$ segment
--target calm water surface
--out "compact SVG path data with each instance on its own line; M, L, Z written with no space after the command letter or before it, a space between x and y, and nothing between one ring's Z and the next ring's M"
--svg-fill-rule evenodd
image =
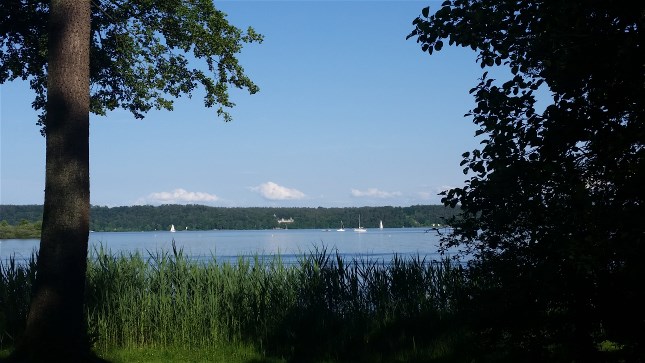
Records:
M102 247L114 254L140 252L145 256L164 251L172 252L172 241L174 240L178 249L183 249L185 255L193 259L209 259L214 255L219 261L235 259L239 256L280 254L284 259L294 261L303 254L325 247L329 250L335 251L348 258L352 257L389 260L396 254L404 256L419 255L428 259L441 259L437 251L439 236L434 230L427 233L425 228L397 228L369 229L362 234L347 228L345 232L318 230L258 230L242 231L234 230L198 231L180 231L173 233L164 231L148 232L96 232L90 233L89 241L90 251ZM26 260L38 247L39 239L29 240L0 240L0 260L4 261L12 255L18 260Z

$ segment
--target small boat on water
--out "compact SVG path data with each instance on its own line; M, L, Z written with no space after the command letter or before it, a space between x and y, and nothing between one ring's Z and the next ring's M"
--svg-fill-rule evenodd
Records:
M174 224L171 224L170 232L176 232Z
M343 232L345 231L344 226L342 220L341 221L341 225L339 229L336 230L339 232Z
M380 220L379 229L383 229L383 224L382 220Z
M358 228L354 228L354 231L357 232L366 232L367 230L367 229L361 226L360 218L360 214L359 216L359 221Z

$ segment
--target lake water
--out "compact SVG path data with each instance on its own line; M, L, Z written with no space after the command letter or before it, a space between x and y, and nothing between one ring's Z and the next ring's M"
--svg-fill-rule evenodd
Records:
M285 261L296 261L298 257L317 248L326 247L328 251L336 252L347 258L363 258L384 260L388 263L395 254L406 256L418 255L429 260L442 259L437 252L439 237L436 232L420 228L397 228L369 229L365 232L359 233L349 228L344 232L317 230L245 230L179 231L174 233L162 231L150 232L90 232L89 243L90 250L97 249L102 246L113 254L128 253L139 251L143 256L162 251L172 252L172 241L174 240L178 249L183 249L185 255L193 259L209 259L214 255L218 261L235 260L238 256L267 255L280 254ZM28 259L32 252L38 249L39 239L28 240L0 240L0 260L5 261L11 256L15 256L16 260L21 261Z

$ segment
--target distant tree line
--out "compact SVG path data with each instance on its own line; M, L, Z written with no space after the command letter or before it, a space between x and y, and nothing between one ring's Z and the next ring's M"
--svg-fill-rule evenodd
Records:
M457 214L458 210L438 205L418 205L406 207L392 207L312 208L281 208L255 207L235 208L211 207L200 205L162 205L160 206L132 206L114 207L92 206L90 228L95 231L137 231L168 230L171 224L178 230L197 230L230 229L236 230L251 229L269 229L286 227L291 229L340 228L341 220L345 227L350 228L357 226L360 214L361 225L368 228L377 228L381 219L386 227L421 227L445 224L445 220ZM43 208L39 205L0 205L0 220L6 221L7 225L17 225L24 221L35 223L42 219ZM292 223L278 223L278 219L289 219L293 219Z
M16 225L24 220L29 222L33 222L42 221L43 209L43 205L0 205L0 221L6 221L10 225Z

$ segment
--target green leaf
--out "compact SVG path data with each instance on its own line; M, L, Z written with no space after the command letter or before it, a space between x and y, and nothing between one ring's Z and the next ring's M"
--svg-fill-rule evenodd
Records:
M429 12L430 8L428 7L426 7L422 9L422 13L423 17L427 17L426 18L429 16Z

